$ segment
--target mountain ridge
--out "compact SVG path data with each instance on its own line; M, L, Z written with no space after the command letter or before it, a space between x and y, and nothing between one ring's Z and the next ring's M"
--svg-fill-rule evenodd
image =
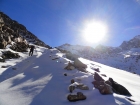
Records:
M120 46L116 47L112 47L101 45L96 46L95 48L83 46L75 45L66 44L56 47L60 50L65 50L65 52L75 54L80 57L83 57L90 60L94 61L110 66L124 70L134 73L140 74L139 66L140 64L140 43L140 35L135 36L135 37L128 41L124 41ZM113 59L113 63L112 61L111 59Z
M0 10L0 38L1 42L0 44L0 48L3 49L9 44L11 44L12 40L14 43L17 38L17 42L22 42L26 40L27 43L31 43L37 45L49 48L52 48L48 45L47 45L36 36L34 34L27 30L25 26L21 24L14 20L13 20L8 16L2 12Z

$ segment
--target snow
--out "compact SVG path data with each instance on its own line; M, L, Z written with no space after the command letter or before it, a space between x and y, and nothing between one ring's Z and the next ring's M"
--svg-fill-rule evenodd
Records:
M64 54L60 52L56 49L48 49L38 46L37 46L34 52L34 55L30 57L28 56L28 52L24 53L15 52L22 56L18 59L10 59L3 63L0 62L0 67L3 66L7 66L7 68L0 68L0 105L140 105L140 90L139 92L140 86L140 76L133 74L129 72L111 67L92 61L82 58L79 59L89 67L85 70L89 71L86 73L79 71L75 69L71 71L70 70L66 70L63 68L67 65L70 60L66 58ZM95 86L90 82L94 81L93 73L96 72L92 69L97 67L101 70L99 74L105 74L108 76L106 77L102 77L106 80L110 77L112 77L115 81L124 86L129 90L132 95L131 97L115 94L115 93L111 95L101 95L99 91L93 87ZM72 94L76 94L77 92L81 92L88 98L85 100L74 102L69 102L67 99L67 95L70 94L68 87L71 83L70 84L71 79L74 79L75 81L74 85L79 83L83 83L83 84L88 86L90 90L85 90L75 89ZM129 98L135 101L136 102L133 102L127 99L128 98ZM68 76L64 76L64 73L68 74L66 75ZM4 50L11 50L8 48ZM53 58L57 58L55 59L53 61Z
M139 74L140 76L140 68L139 70L140 64L140 48L132 48L129 50L120 50L119 52L116 50L118 52L106 53L97 52L93 49L91 47L89 51L89 49L84 49L86 48L85 46L69 45L63 45L57 48L64 50L69 51L73 54L76 54L81 57L94 61L107 65L112 67L121 69L125 71L130 71L128 72ZM115 48L109 47L107 48L111 49L115 49ZM120 49L119 47L115 47L117 48L116 49Z

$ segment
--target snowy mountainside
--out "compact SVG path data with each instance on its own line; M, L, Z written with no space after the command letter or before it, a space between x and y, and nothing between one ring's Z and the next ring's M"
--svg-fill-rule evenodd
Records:
M140 46L140 35L138 35L136 36L130 40L129 41L125 41L119 46L124 50L130 50L132 48L139 48Z
M118 47L111 47L100 45L94 48L85 46L73 45L65 44L56 48L60 49L58 50L63 50L71 52L72 54L76 54L80 57L81 57L98 62L106 65L121 69L134 73L140 74L140 68L139 70L140 64L140 49L139 45L140 41L140 35L139 35L128 41L124 44L124 42Z
M56 49L49 49L42 47L38 46L35 51L33 56L29 57L28 56L28 52L17 52L21 57L17 59L7 59L6 62L0 63L0 105L10 105L8 104L17 105L40 105L38 104L45 105L94 105L92 104L99 105L140 105L140 92L139 94L140 85L139 81L140 77L138 75L130 73L129 72L118 69L113 68L99 63L88 60L83 58L79 58L79 60L86 64L87 66L86 70L89 72L82 72L76 69L72 70L65 70L64 67L66 67L69 61L73 62L65 57L65 54ZM117 82L121 84L127 88L133 96L129 96L121 95L115 93L108 95L103 95L96 89L92 83L94 79L93 75L95 72L93 68L94 68L98 67L100 71L100 75L105 73L106 77L102 76L106 81L110 77L111 77ZM75 79L75 83L82 83L88 86L90 90L84 90L76 89L71 93L69 92L68 88L70 84L71 79ZM69 102L66 97L70 94L75 94L78 92L81 92L87 97L86 100L82 100L75 102ZM12 50L8 48L4 49L13 51ZM3 69L2 66L6 66ZM67 76L63 75L67 73Z

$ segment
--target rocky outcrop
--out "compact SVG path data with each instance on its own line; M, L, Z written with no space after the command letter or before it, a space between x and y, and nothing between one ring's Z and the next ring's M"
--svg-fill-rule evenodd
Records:
M5 14L2 12L0 12L0 49L4 49L5 48L7 44L11 44L12 41L19 44L19 42L23 43L26 39L27 44L29 42L37 45L49 48L52 48L48 45L47 45L35 36L35 35L28 31L24 25L18 23L17 21L13 20ZM14 48L13 49L14 51Z
M86 71L87 65L83 63L78 59L75 59L74 62L74 67L78 69L77 70L84 72L88 72Z
M131 96L130 92L123 86L114 81L112 78L110 78L106 81L97 73L95 71L94 78L95 79L92 83L94 84L94 87L98 89L100 93L104 95L107 94L112 94L113 92L118 94Z
M95 81L91 82L95 85L93 86L98 89L100 93L104 95L108 94L112 94L113 92L112 87L108 84L107 84L103 78L97 73L95 71L94 78Z
M4 53L3 51L2 58L4 59L8 59L19 58L20 57L18 53L14 53L10 51L5 51Z
M124 95L132 96L130 92L123 86L114 81L112 78L109 78L109 80L111 83L112 88L116 91L113 91L119 94Z
M96 72L95 71L94 78L96 81L104 81L104 79Z
M128 41L124 41L120 46L123 50L130 50L132 48L139 48L140 46L140 35L135 36L133 39L132 39Z
M87 68L87 65L83 63L78 59L75 59L74 62L74 66L77 68Z
M101 94L105 95L108 94L112 94L113 92L112 87L104 82L105 81L93 81L94 87L98 89L99 90Z
M24 42L16 42L18 43L13 44L10 48L15 51L20 52L27 52L28 46L28 44Z
M1 59L0 57L0 62L5 62L5 59Z
M64 69L68 70L72 70L75 69L75 68L73 64L69 62L68 64Z
M74 82L70 85L69 86L69 91L72 93L75 89L88 90L89 90L89 87L88 86L83 84L83 83Z
M0 39L0 49L5 49L7 45L7 43L4 39Z

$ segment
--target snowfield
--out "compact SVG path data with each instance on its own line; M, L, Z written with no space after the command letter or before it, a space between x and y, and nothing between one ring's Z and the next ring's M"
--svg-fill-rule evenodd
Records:
M30 57L28 56L28 52L24 53L18 53L21 57L18 59L10 59L5 61L7 62L4 63L0 62L0 105L140 105L140 76L123 70L113 68L93 61L87 60L83 58L79 58L83 63L87 64L88 68L85 70L89 71L86 73L76 70L78 69L70 70L65 70L64 67L66 67L68 63L69 59L65 58L65 55L57 50L58 49L48 49L41 47L38 46L34 52L34 55ZM104 74L108 76L106 77L101 76L106 80L110 77L114 79L114 81L115 81L127 88L132 95L131 97L121 95L114 93L111 95L102 95L98 90L94 88L94 84L90 83L94 81L93 73L96 72L91 68L96 68L97 66L100 70L100 74ZM69 92L68 88L71 83L71 79L74 79L76 82L86 84L89 88L89 90L85 90L75 89L73 93L72 94L77 94L77 92L81 92L88 98L85 100L73 102L69 102L67 99L67 95L71 94L70 92ZM129 100L128 98L135 101L135 102ZM6 66L6 68L2 68L2 66ZM9 51L9 48L5 49ZM65 77L64 74L68 74Z
M122 50L122 48L118 47L100 47L101 51L99 50L98 52L98 49L87 46L73 45L65 44L58 47L61 50L63 50L71 52L73 54L75 54L86 59L87 59L98 62L99 63L110 66L116 68L126 71L128 71L132 73L135 73L140 75L140 68L139 70L140 64L140 50L139 46L138 48L132 48L128 50ZM112 52L109 51L114 51ZM115 50L116 49L118 50Z

